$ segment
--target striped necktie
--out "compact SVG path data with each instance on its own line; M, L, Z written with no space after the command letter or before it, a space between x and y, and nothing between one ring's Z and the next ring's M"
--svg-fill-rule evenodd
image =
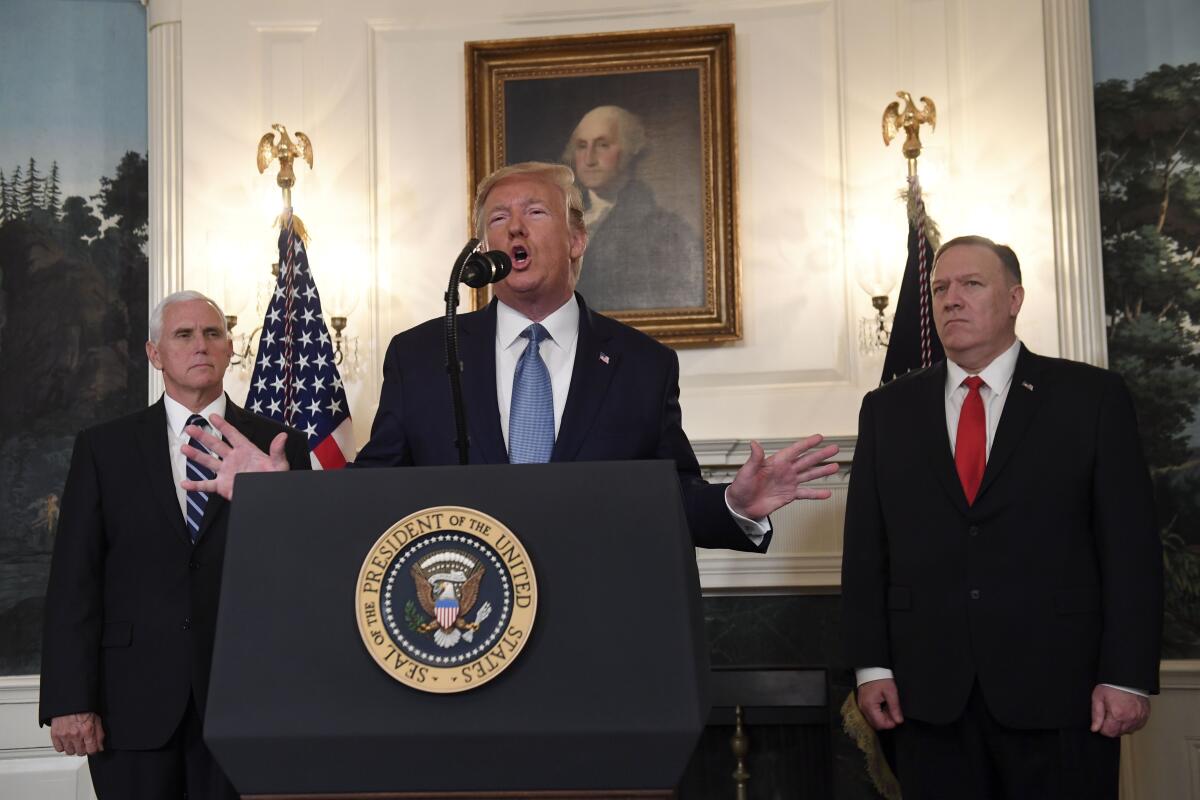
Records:
M546 463L550 460L555 439L553 396L549 372L540 352L540 343L550 336L541 323L532 323L519 335L530 340L517 363L514 375L509 421L509 449L510 463Z
M209 496L207 493L199 491L188 491L186 497L186 522L188 532L193 543L197 541ZM188 480L212 480L215 476L212 471L188 457L185 470ZM187 425L194 425L203 429L207 427L208 423L201 415L193 414L187 421ZM189 439L188 444L192 447L204 452L211 452L194 437Z

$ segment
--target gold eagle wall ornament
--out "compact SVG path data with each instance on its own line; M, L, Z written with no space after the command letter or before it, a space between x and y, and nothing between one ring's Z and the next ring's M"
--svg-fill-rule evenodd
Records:
M899 91L896 96L902 99L905 105L902 111L898 101L894 101L885 108L882 119L882 133L885 146L890 145L891 140L897 136L901 129L907 134L901 150L906 158L913 162L920 154L922 147L919 137L919 129L922 124L929 124L932 130L936 130L936 108L934 102L928 97L921 97L922 108L918 109L907 91Z
M295 174L293 168L293 162L297 157L306 162L311 169L313 165L313 149L310 139L302 132L296 131L295 136L298 144L291 139L285 126L276 123L272 125L272 129L280 134L279 142L275 143L274 133L268 132L260 139L257 150L257 169L262 174L274 159L279 159L280 167L276 182L283 190L288 190L295 185Z
M272 129L279 133L279 142L275 143L275 135L269 131L261 137L257 147L256 161L259 173L263 173L273 160L278 159L280 167L275 183L282 189L284 210L275 223L282 228L290 223L294 231L306 246L309 238L305 227L300 218L292 213L292 203L291 190L297 180L292 166L295 159L300 158L313 168L313 148L309 137L301 131L295 131L296 142L291 139L285 126L276 123L272 125Z

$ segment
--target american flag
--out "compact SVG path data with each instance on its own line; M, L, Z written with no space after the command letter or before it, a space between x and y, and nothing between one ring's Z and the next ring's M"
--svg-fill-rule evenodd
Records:
M309 267L305 246L290 216L278 239L280 270L275 290L265 316L246 405L254 412L289 425L307 434L313 469L337 469L346 465L346 454L353 452L352 424L345 390L334 357L334 351L323 314L319 295Z
M918 176L913 175L908 178L908 189L906 195L909 224L908 245L908 257L902 281L880 383L884 384L910 371L927 367L945 357L943 348L933 323L930 278L933 260L940 238L936 224L927 215Z

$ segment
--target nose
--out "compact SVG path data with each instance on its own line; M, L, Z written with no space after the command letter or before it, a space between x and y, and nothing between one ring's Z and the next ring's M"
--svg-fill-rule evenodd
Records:
M598 162L596 151L596 146L593 142L587 145L585 152L585 164L588 166L595 166Z
M956 309L961 307L961 300L958 289L954 283L949 283L946 287L942 299L942 304L945 309Z
M508 220L507 230L510 237L519 237L526 235L526 227L524 223L524 217L522 211L514 211L510 216Z

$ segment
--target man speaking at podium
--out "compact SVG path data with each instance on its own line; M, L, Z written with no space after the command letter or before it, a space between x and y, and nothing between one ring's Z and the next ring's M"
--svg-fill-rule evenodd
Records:
M804 483L836 472L836 465L824 462L838 451L836 446L819 447L823 437L813 435L767 457L757 443L730 485L711 485L702 480L697 460L681 426L677 356L672 350L628 326L591 311L575 290L587 242L581 198L569 167L529 162L502 168L480 182L473 210L477 236L512 259L512 273L495 285L495 299L484 309L459 317L464 393L472 463L531 463L669 458L676 463L691 534L696 545L763 552L770 541L769 513L796 499L828 499L829 490L807 488ZM450 393L444 361L442 320L438 318L394 336L385 358L383 388L369 443L360 452L353 466L428 466L458 464ZM183 483L185 487L231 496L237 472L287 470L281 436L265 454L222 419L214 423L228 443L200 430L189 431L222 459L185 447L185 452L215 472L216 479Z

